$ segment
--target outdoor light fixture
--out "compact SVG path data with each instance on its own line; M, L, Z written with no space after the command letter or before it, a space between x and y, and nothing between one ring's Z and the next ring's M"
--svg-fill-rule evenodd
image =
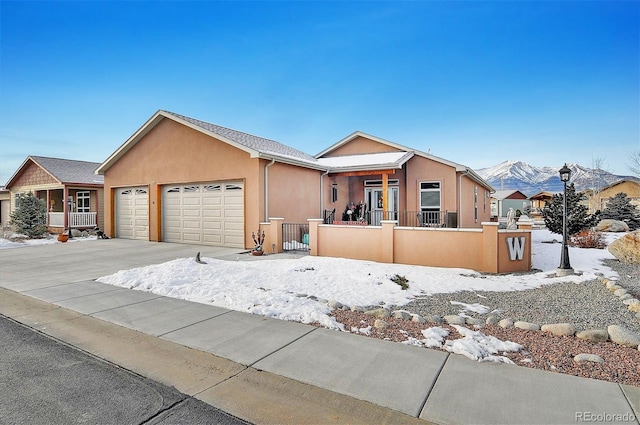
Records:
M567 189L567 183L570 179L571 171L566 164L559 170L560 178L564 185L563 202L563 236L561 258L560 265L556 272L556 276L565 276L573 273L573 270L570 264L567 241Z

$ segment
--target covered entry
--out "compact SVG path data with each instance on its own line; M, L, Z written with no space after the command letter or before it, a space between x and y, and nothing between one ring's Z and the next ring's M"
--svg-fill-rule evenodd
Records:
M164 185L162 191L162 206L163 240L167 242L187 243L231 247L244 249L244 186L242 182L208 182L182 185Z

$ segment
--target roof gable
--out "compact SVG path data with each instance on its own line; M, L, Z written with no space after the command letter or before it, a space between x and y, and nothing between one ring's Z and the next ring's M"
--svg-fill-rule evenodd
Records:
M29 156L22 164L6 184L6 187L10 187L15 184L19 177L31 167L38 167L51 177L52 181L61 184L73 184L104 185L104 177L95 175L95 170L101 163L36 156Z
M235 130L167 111L159 110L137 131L104 162L99 166L96 172L102 174L156 126L162 119L170 119L235 147L248 153L254 158L276 159L282 162L322 169L316 158L296 149L275 141Z

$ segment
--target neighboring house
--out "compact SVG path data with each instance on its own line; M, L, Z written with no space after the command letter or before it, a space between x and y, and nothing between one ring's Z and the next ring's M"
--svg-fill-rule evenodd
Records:
M606 207L609 200L619 193L625 193L631 204L636 205L639 210L640 208L640 182L632 179L622 179L603 188L598 191L594 191L590 189L583 192L583 193L587 198L584 205L589 207L589 213L593 213L597 210L604 210Z
M9 190L4 187L5 186L0 186L0 228L7 226L10 222L10 200L11 198Z
M51 232L60 233L69 228L84 229L91 229L97 226L103 228L104 224L103 185L103 176L96 175L95 171L99 163L36 156L29 156L7 182L6 187L10 192L10 211L15 210L15 200L17 195L31 192L44 201L47 207L47 226Z
M206 244L244 248L253 246L251 233L257 230L260 223L272 217L282 217L286 223L306 223L309 218L325 217L327 211L335 211L335 219L340 221L349 209L353 213L345 217L366 224L378 224L382 218L398 220L400 225L425 226L481 227L481 222L489 220L489 197L492 187L469 168L410 148L359 132L354 133L325 150L315 157L277 142L161 110L156 113L96 170L105 177L105 231L111 236L146 240Z
M526 208L530 206L530 202L527 196L518 190L499 190L491 194L491 216L493 220L498 220L506 217L510 207L515 211L519 210L522 214Z
M543 210L547 202L551 203L554 193L545 191L541 191L534 195L529 198L531 205L531 216L534 218L541 218L542 214L542 210Z

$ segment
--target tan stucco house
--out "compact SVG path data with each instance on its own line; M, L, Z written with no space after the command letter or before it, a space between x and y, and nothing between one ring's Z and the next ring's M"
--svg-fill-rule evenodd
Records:
M91 229L104 226L103 183L103 176L96 175L95 171L100 163L37 156L28 156L8 181L5 187L9 192L10 203L9 210L14 212L15 206L15 200L17 195L31 192L44 201L48 212L46 220L50 232L60 233L69 228L76 229Z
M206 244L245 248L254 246L251 234L263 222L272 217L281 217L287 223L306 223L308 219L328 217L337 221L352 221L367 225L377 225L384 219L397 220L400 226L432 226L480 228L483 221L489 221L490 211L489 198L493 188L470 168L426 153L357 131L314 156L275 141L161 110L156 113L96 170L104 176L105 231L111 236L146 240Z
M630 178L624 178L613 183L605 187L598 191L587 190L583 192L587 198L584 204L588 204L589 212L592 213L597 210L604 210L606 207L609 200L619 193L625 193L631 204L637 206L640 210L640 182L637 181Z

